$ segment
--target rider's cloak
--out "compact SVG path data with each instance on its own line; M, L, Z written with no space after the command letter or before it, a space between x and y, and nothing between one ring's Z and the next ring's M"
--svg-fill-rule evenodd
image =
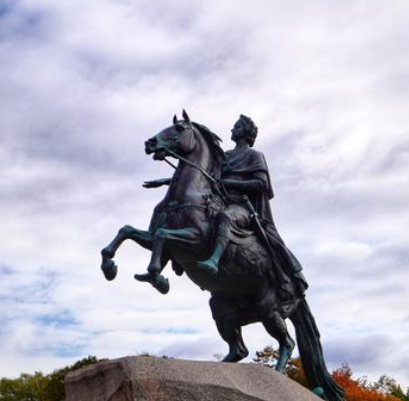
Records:
M244 149L239 153L228 151L226 153L228 164L224 167L223 178L241 179L244 182L256 179L261 180L265 183L265 190L261 192L259 190L251 191L245 191L258 214L260 219L267 222L273 222L269 201L274 196L266 160L263 154L249 147ZM244 191L240 191L241 196Z
M264 183L262 191L258 190L251 191L245 190L239 190L239 194L233 192L233 196L246 194L257 212L265 230L270 243L275 252L275 261L281 270L289 275L298 279L299 287L302 293L308 288L307 282L302 272L302 267L300 263L290 250L286 246L275 226L269 201L274 195L269 172L266 160L262 153L252 148L248 147L239 153L231 151L226 151L227 163L223 170L223 178L239 180L244 184L256 180L260 180Z

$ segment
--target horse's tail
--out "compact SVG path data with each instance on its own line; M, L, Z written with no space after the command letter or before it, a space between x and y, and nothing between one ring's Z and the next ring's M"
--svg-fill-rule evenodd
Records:
M304 297L290 318L294 325L296 333L297 343L302 363L308 383L316 393L324 392L324 399L330 401L344 401L344 390L336 383L327 370L324 359L323 352L320 340L320 334L314 318Z

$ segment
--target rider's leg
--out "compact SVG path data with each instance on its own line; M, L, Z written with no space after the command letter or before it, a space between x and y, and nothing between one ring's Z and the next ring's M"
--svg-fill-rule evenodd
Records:
M231 233L233 227L238 226L244 228L248 226L250 222L248 211L239 205L230 205L216 216L216 222L217 228L215 246L211 255L207 260L198 262L198 267L207 271L212 274L218 274L218 266L221 258L228 244Z
M218 274L218 268L219 262L224 253L225 250L229 242L229 240L226 236L222 235L217 235L216 241L214 249L210 258L204 261L198 261L198 267L208 272L213 275Z

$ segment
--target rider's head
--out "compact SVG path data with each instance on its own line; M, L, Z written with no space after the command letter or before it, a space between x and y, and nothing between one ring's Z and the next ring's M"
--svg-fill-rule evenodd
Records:
M240 115L239 119L235 124L232 130L232 141L236 141L242 138L244 138L248 144L252 147L256 139L258 130L256 126L253 121L248 116Z

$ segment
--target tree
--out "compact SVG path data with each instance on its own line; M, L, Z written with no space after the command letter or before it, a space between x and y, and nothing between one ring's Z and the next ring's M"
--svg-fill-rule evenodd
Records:
M12 379L2 378L0 381L0 401L33 401L42 400L44 397L46 385L46 378L42 373L37 372L32 375L22 373L18 379Z
M299 357L295 358L290 358L287 365L286 375L291 379L297 382L303 386L309 388L302 365L301 361ZM256 351L256 357L252 359L254 362L259 363L271 368L274 368L278 360L279 356L279 351L275 349L271 346L267 346L261 351Z
M343 387L345 391L347 401L401 401L401 399L386 391L386 386L382 391L381 387L374 384L369 384L366 378L353 379L352 377L353 373L349 365L345 363L342 367L334 371L332 375L339 385Z
M405 394L400 385L396 383L395 379L385 375L381 376L379 380L374 383L369 383L366 377L361 377L354 380L352 370L348 364L344 363L341 367L333 371L332 375L334 379L345 391L345 401L409 401L409 388ZM286 375L291 379L297 382L303 386L309 389L300 358L290 358L287 369ZM267 346L261 351L256 351L256 356L253 361L264 365L271 368L275 367L280 353L271 346Z
M405 394L401 387L398 383L397 383L395 379L391 377L386 375L382 375L372 386L372 388L381 393L386 394L392 395L403 401L409 401L409 387Z
M89 356L78 361L72 365L53 371L50 375L45 375L41 372L37 372L32 375L23 373L16 379L10 379L4 378L0 379L0 401L63 401L65 397L64 380L67 373L85 366L105 360L106 359L99 359L94 356Z

